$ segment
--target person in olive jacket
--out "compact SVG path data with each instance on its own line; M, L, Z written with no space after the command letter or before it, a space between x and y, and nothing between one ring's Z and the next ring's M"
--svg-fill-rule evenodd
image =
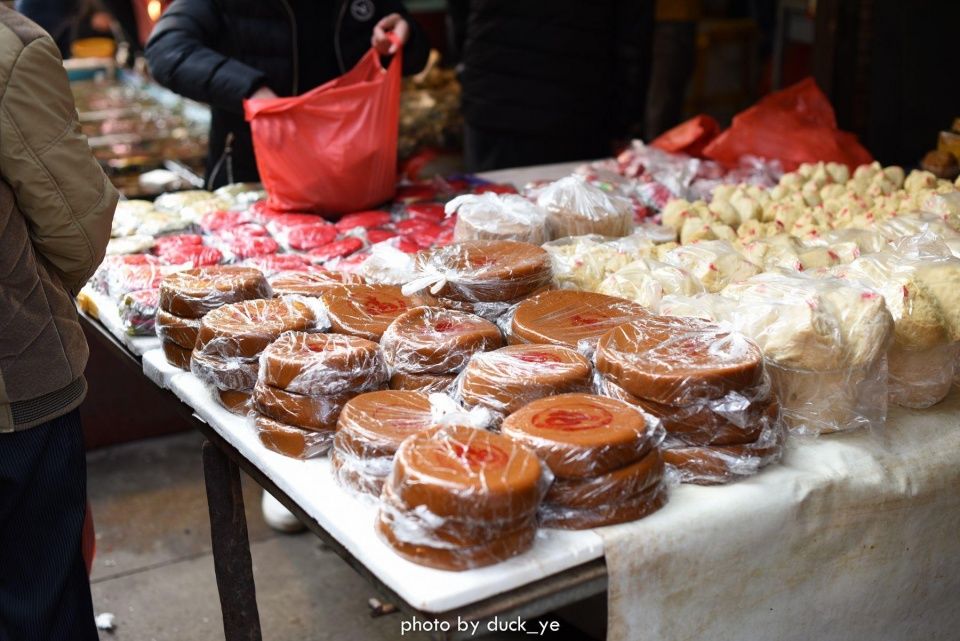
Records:
M242 100L253 97L296 96L348 72L373 45L385 56L397 51L386 35L392 31L403 45L403 73L416 73L424 67L429 53L428 42L399 0L176 0L161 17L146 47L146 59L155 80L177 93L213 107L206 178L212 188L233 181L259 181L249 125L244 120Z
M87 573L81 549L81 536L86 510L86 478L83 439L78 410L87 390L83 374L89 350L77 318L74 296L103 259L118 195L94 158L78 124L77 113L57 46L46 32L19 13L0 5L0 639L93 641L97 639Z

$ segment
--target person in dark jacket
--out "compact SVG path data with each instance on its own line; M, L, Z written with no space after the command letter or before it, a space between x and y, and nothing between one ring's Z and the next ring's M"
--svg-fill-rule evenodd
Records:
M469 170L474 171L602 157L611 154L613 141L639 133L643 118L653 27L653 0L449 0L454 50L459 55L465 135L465 159Z
M153 77L161 84L186 97L208 104L213 108L206 179L212 188L233 181L259 181L249 125L243 120L243 99L299 95L349 71L373 45L381 54L390 55L397 50L386 34L393 32L403 44L403 73L415 73L424 67L429 53L428 42L399 0L176 0L161 17L146 47L146 58Z

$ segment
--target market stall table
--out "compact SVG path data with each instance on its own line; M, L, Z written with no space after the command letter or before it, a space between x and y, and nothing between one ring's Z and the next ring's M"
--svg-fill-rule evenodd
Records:
M327 460L296 461L262 448L249 421L224 411L192 374L169 368L158 350L147 351L141 362L124 341L99 322L83 319L117 355L167 390L171 402L208 438L203 455L211 519L214 559L227 639L261 639L238 470L246 471L409 616L448 623L451 629L438 636L457 639L457 619L484 622L493 617L532 617L609 590L609 634L612 639L742 638L745 629L758 638L809 639L811 611L819 613L813 637L842 639L893 638L948 638L960 625L960 614L953 605L960 585L960 445L960 398L956 392L941 404L924 411L892 409L885 429L792 442L783 463L735 485L707 488L688 486L676 487L666 508L641 521L594 531L543 531L531 551L502 564L451 575L411 564L394 555L373 533L373 508L334 485ZM490 177L524 182L519 171ZM532 169L526 176L552 177L545 169ZM554 168L562 175L572 166Z

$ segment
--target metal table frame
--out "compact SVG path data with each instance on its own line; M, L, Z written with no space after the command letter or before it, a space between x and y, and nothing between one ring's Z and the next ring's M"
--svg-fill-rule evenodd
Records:
M226 641L258 641L262 640L240 476L241 469L299 518L302 523L388 600L408 615L424 620L450 623L450 631L435 634L435 639L452 639L468 638L467 633L457 634L456 623L460 620L480 622L481 629L492 618L531 618L605 592L607 587L607 574L604 558L597 559L506 592L460 608L441 613L424 612L412 606L384 584L256 466L200 418L170 390L163 390L178 413L207 439L202 446L202 458L211 529L212 550ZM95 318L80 311L81 321L100 345L126 366L144 376L140 358L133 354Z

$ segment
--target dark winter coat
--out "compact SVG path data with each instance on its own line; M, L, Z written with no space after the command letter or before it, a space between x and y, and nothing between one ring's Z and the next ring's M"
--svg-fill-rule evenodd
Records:
M350 70L369 49L374 24L389 13L407 14L399 0L176 0L160 19L146 47L146 56L152 76L161 84L186 97L209 104L212 108L208 178L215 187L227 183L226 141L231 138L230 164L234 181L258 181L249 125L244 121L242 101L264 85L280 96L299 95ZM403 72L415 73L424 67L430 47L417 25L408 17L412 32L403 52Z
M460 56L464 116L469 125L488 130L526 135L562 135L566 132L590 131L592 135L624 136L632 124L641 123L650 59L653 12L653 0L450 0L450 13L454 29L454 44Z

